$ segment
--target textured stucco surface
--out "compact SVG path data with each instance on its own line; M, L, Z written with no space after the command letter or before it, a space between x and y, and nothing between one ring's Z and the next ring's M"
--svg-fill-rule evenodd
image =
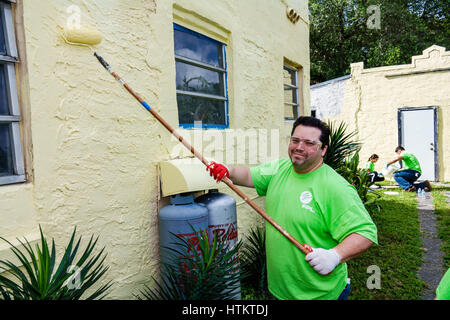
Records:
M32 145L25 146L32 157L32 178L28 183L0 187L0 235L11 239L34 234L40 224L47 235L54 238L60 253L67 243L74 226L86 241L91 234L100 236L98 248L106 246L107 258L105 263L111 267L104 281L113 280L115 284L109 299L133 299L133 294L145 284L151 284L151 278L158 270L158 244L157 212L167 199L160 199L157 166L158 162L186 155L176 140L101 67L88 48L67 45L59 35L73 12L67 9L74 4L80 9L82 27L97 28L103 35L103 42L95 48L127 82L172 126L178 127L175 88L175 68L173 46L174 7L177 12L177 22L224 42L227 46L228 82L230 129L220 132L209 130L208 134L217 136L226 141L226 135L234 130L275 129L278 149L273 152L274 156L285 156L286 147L284 136L292 124L283 122L283 87L282 72L284 58L294 62L303 68L303 84L309 83L308 25L301 19L295 26L286 17L285 5L280 0L252 1L123 0L65 0L45 1L23 0L23 20L28 72L27 84L23 89L28 99L29 126L21 129L31 134ZM239 228L241 237L247 229L263 221L237 198ZM205 141L201 150L209 157L217 157L218 153L233 150L236 155L247 152L250 147L231 141L215 149ZM293 0L287 2L307 20L307 1ZM262 207L265 199L258 198L254 190L243 190ZM196 130L177 130L193 141ZM309 109L309 94L304 84L304 105ZM223 185L219 190L232 194ZM243 164L256 165L247 159Z
M340 114L342 110L343 99L346 90L347 82L348 77L342 77L322 84L316 85L311 86L310 90L311 102L311 109L316 109L316 117L321 119L328 118L332 118Z
M438 106L438 111L439 174L440 181L450 181L450 175L450 140L450 97L448 87L450 80L450 52L439 46L431 46L423 51L422 55L413 56L410 64L364 69L363 62L351 64L351 78L341 81L346 83L343 91L336 92L336 84L332 83L311 91L311 105L321 100L324 95L329 94L329 99L333 101L320 104L320 106L328 116L323 117L333 120L343 120L348 124L349 130L358 130L358 137L363 144L360 154L360 163L362 167L372 153L376 153L381 157L374 167L379 172L386 163L396 157L394 150L398 143L398 133L397 112L398 108L410 107ZM335 105L339 102L343 94L340 113L336 113Z

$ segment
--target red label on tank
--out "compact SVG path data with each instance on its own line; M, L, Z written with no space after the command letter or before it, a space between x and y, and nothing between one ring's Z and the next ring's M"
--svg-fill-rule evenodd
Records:
M236 239L237 239L238 234L237 229L235 226L235 224L230 224L230 226L228 232L228 236L227 240L230 241Z
M228 224L209 225L208 227L213 234L217 234L218 238L219 238L223 241L231 241L237 239L238 234L236 224L236 222ZM226 239L225 236L227 235L228 232L228 235Z
M193 249L194 249L200 253L199 240L198 235L195 233L191 233L187 234L178 234L179 237L182 238L186 239L187 245L188 243L188 248L187 253L188 253Z

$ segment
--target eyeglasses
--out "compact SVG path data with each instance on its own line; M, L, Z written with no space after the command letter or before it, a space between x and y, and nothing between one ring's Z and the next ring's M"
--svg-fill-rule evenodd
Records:
M294 145L299 145L300 143L304 143L303 144L306 148L311 149L315 148L316 146L320 147L322 144L322 142L320 141L311 140L307 139L303 139L293 136L291 137L290 138L290 143Z

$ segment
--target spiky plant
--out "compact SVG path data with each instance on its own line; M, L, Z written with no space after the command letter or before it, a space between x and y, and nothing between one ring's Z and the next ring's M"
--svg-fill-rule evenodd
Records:
M265 230L261 227L258 227L251 229L243 244L240 254L240 258L242 273L242 284L253 289L256 296L266 299L270 296L268 292L267 285L266 255L265 240Z
M75 244L76 226L60 262L56 265L56 258L55 242L52 238L51 253L47 241L39 225L41 244L36 244L35 251L28 241L22 242L19 238L18 240L23 247L22 251L7 240L1 237L0 238L8 243L21 264L17 265L10 261L0 260L0 273L4 272L10 274L10 278L0 274L0 299L11 300L79 300L85 292L101 279L109 268L103 264L106 254L102 257L104 248L100 252L93 256L93 250L99 237L94 240L92 235L87 246L78 259L76 259L81 240L81 236ZM112 285L110 281L87 296L85 300L101 299L105 296L107 291Z
M240 285L240 278L239 265L237 260L237 256L241 243L239 242L236 246L232 247L225 241L227 234L219 238L215 233L213 239L209 239L208 233L204 231L202 232L196 232L199 241L197 247L193 247L192 242L179 236L175 235L178 239L178 242L174 243L174 247L167 247L162 249L171 252L171 257L170 262L161 263L161 280L159 281L154 278L155 286L152 288L146 285L136 297L141 300L227 300L235 298L236 292Z
M359 160L359 152L356 152L355 154L347 158L341 165L341 166L335 170L340 174L351 184L355 187L357 191L359 196L363 202L367 202L367 195L369 188L371 184L370 177L365 169L358 168Z
M362 144L353 140L358 132L354 131L349 133L346 132L347 126L343 121L338 124L328 121L327 125L329 126L330 130L330 139L328 148L323 160L325 163L335 170L339 168L347 157L349 157L353 155L360 150Z

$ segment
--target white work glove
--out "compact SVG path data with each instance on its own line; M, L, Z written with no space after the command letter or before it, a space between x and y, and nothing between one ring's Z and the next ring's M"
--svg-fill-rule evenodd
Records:
M337 252L333 249L328 250L321 248L312 248L312 252L306 255L305 260L313 267L315 271L322 275L326 275L332 272L336 266L341 262L341 258Z

